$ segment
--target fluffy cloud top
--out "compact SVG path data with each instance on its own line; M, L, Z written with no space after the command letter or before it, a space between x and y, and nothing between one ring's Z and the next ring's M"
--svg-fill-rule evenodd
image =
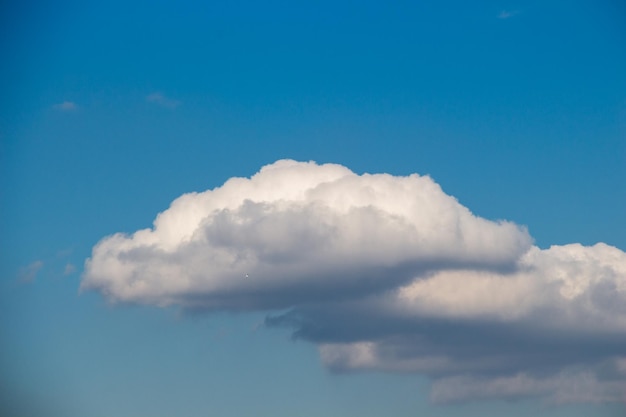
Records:
M577 388L569 382L585 375L587 396L580 396L579 401L624 401L624 394L617 388L626 381L626 253L602 243L589 248L574 244L542 250L533 246L527 230L507 221L494 222L475 216L427 176L358 175L343 166L282 160L267 166L250 178L233 178L217 189L183 195L156 217L153 228L106 237L94 247L92 256L86 263L81 288L98 290L113 302L128 302L206 310L256 310L291 309L285 314L268 318L267 324L293 326L296 336L318 344L323 364L336 371L367 369L428 374L433 380L433 401L462 401L479 398L542 395L556 402L572 401Z
M346 297L394 288L416 277L441 268L479 268L487 270L511 268L518 257L530 248L530 238L524 229L507 222L493 222L474 216L428 177L357 174L340 165L307 163L284 160L265 167L250 179L234 178L214 190L183 195L172 203L169 209L157 216L153 229L140 230L131 235L117 234L104 239L94 248L92 259L88 260L82 287L99 289L112 300L216 309L286 308L303 301L316 301L339 297Z

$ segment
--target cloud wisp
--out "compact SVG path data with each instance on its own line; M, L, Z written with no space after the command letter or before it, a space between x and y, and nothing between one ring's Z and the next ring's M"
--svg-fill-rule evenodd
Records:
M508 19L518 14L519 14L519 12L515 10L511 11L503 10L497 15L498 19Z
M58 111L65 112L70 112L74 111L78 109L78 107L75 102L69 101L62 101L64 102L58 103L53 105L53 109Z
M76 268L74 264L68 262L65 266L63 271L63 275L66 276L73 274L76 270Z
M23 283L30 283L34 281L37 275L41 269L44 265L43 261L37 260L24 267L20 268L18 275L18 282Z
M294 336L317 344L323 364L335 372L366 370L421 373L432 379L431 399L437 403L491 398L539 396L556 403L579 401L626 401L622 387L626 382L626 256L625 252L602 243L589 247L576 244L537 249L526 229L508 221L491 221L474 215L428 176L357 175L341 165L283 160L266 166L250 178L232 178L216 189L183 195L156 217L153 227L128 235L119 233L100 240L86 264L80 289L100 291L109 301L163 306L178 305L185 309L205 311L289 310L267 318L266 326L286 326L294 330Z
M160 92L155 92L146 96L146 102L153 103L165 108L174 109L180 106L181 102L177 100L167 97Z

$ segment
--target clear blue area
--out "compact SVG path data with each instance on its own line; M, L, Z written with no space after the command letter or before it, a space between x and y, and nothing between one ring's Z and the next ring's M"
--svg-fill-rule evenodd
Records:
M428 381L415 375L368 374L332 375L322 368L314 346L289 340L289 333L256 328L263 314L184 317L175 309L109 306L98 294L78 294L82 265L97 240L112 233L149 227L156 214L182 193L214 188L233 176L250 176L262 166L282 158L340 163L358 172L427 173L477 215L527 225L538 245L605 242L626 251L626 7L620 1L495 1L475 2L271 1L193 2L115 1L101 2L37 1L0 4L0 406L14 416L120 417L273 416L619 416L624 406L606 405L547 407L533 400L441 406L428 404ZM24 283L24 268L38 260L44 264L31 282ZM155 91L180 105L162 105L145 99ZM74 102L76 109L55 108L62 102ZM68 262L77 267L75 272L63 274Z

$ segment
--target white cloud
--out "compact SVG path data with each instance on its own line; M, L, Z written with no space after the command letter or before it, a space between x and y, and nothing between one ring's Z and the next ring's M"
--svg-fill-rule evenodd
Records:
M534 320L536 312L549 313L534 325L538 327L570 328L615 331L626 331L626 253L614 247L599 243L591 247L585 247L579 244L555 246L543 251L534 246L520 258L515 272L506 274L490 271L456 270L439 272L424 280L417 280L409 285L399 289L397 298L392 303L421 317L427 316L456 319L471 318L508 322L524 320Z
M86 264L80 289L98 290L112 302L127 302L208 310L268 310L289 308L288 312L266 319L266 325L295 327L295 336L318 344L323 364L335 371L370 370L423 373L433 380L432 400L440 402L502 397L540 396L558 403L573 401L622 401L614 387L626 383L623 351L626 344L626 253L602 243L590 247L574 244L541 249L534 246L525 228L503 221L491 221L475 216L427 176L358 175L343 166L282 160L267 166L250 178L233 178L214 190L182 195L155 219L153 228L106 237L97 244ZM576 396L573 381L585 376L587 396Z
M178 107L181 103L180 101L166 97L161 92L155 92L150 94L146 97L146 101L157 104L163 107L171 108L172 109Z
M68 112L72 111L77 110L78 106L74 102L68 101L63 101L63 102L52 105L54 109L59 111Z
M22 268L20 270L18 274L18 281L22 283L29 283L34 281L38 273L44 265L41 260L37 260Z
M432 399L436 402L454 402L481 399L539 396L552 403L619 401L626 402L626 360L623 355L626 344L626 252L599 242L591 248L576 244L541 249L533 247L519 259L515 270L505 272L462 269L437 271L390 292L341 304L298 307L283 315L268 319L268 325L287 325L297 328L295 335L318 344L322 361L330 369L339 372L362 370L421 373L430 376L433 381Z
M99 289L112 300L215 309L286 308L305 300L318 300L330 297L346 297L393 288L429 271L445 267L509 268L531 245L526 230L508 222L493 222L474 216L427 176L394 177L386 174L358 176L340 165L307 163L283 160L265 167L250 179L234 178L215 190L183 195L154 220L154 228L139 231L130 236L117 234L104 239L94 248L92 257L87 263L82 287Z

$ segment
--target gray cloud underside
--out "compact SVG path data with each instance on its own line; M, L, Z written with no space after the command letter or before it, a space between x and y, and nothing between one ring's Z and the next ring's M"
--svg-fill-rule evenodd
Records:
M318 344L323 364L335 371L375 370L422 373L433 379L432 398L436 403L477 399L539 396L553 402L592 401L626 401L623 388L626 384L626 253L603 243L588 248L577 244L538 249L525 229L507 221L493 222L476 216L443 191L429 176L395 177L387 174L357 175L341 165L306 163L284 160L267 166L251 178L234 178L214 190L183 195L157 216L153 228L105 237L94 247L92 256L86 263L81 288L99 291L111 301L163 306L176 304L187 310L220 311L289 309L287 313L267 317L266 325L293 327L295 336Z

